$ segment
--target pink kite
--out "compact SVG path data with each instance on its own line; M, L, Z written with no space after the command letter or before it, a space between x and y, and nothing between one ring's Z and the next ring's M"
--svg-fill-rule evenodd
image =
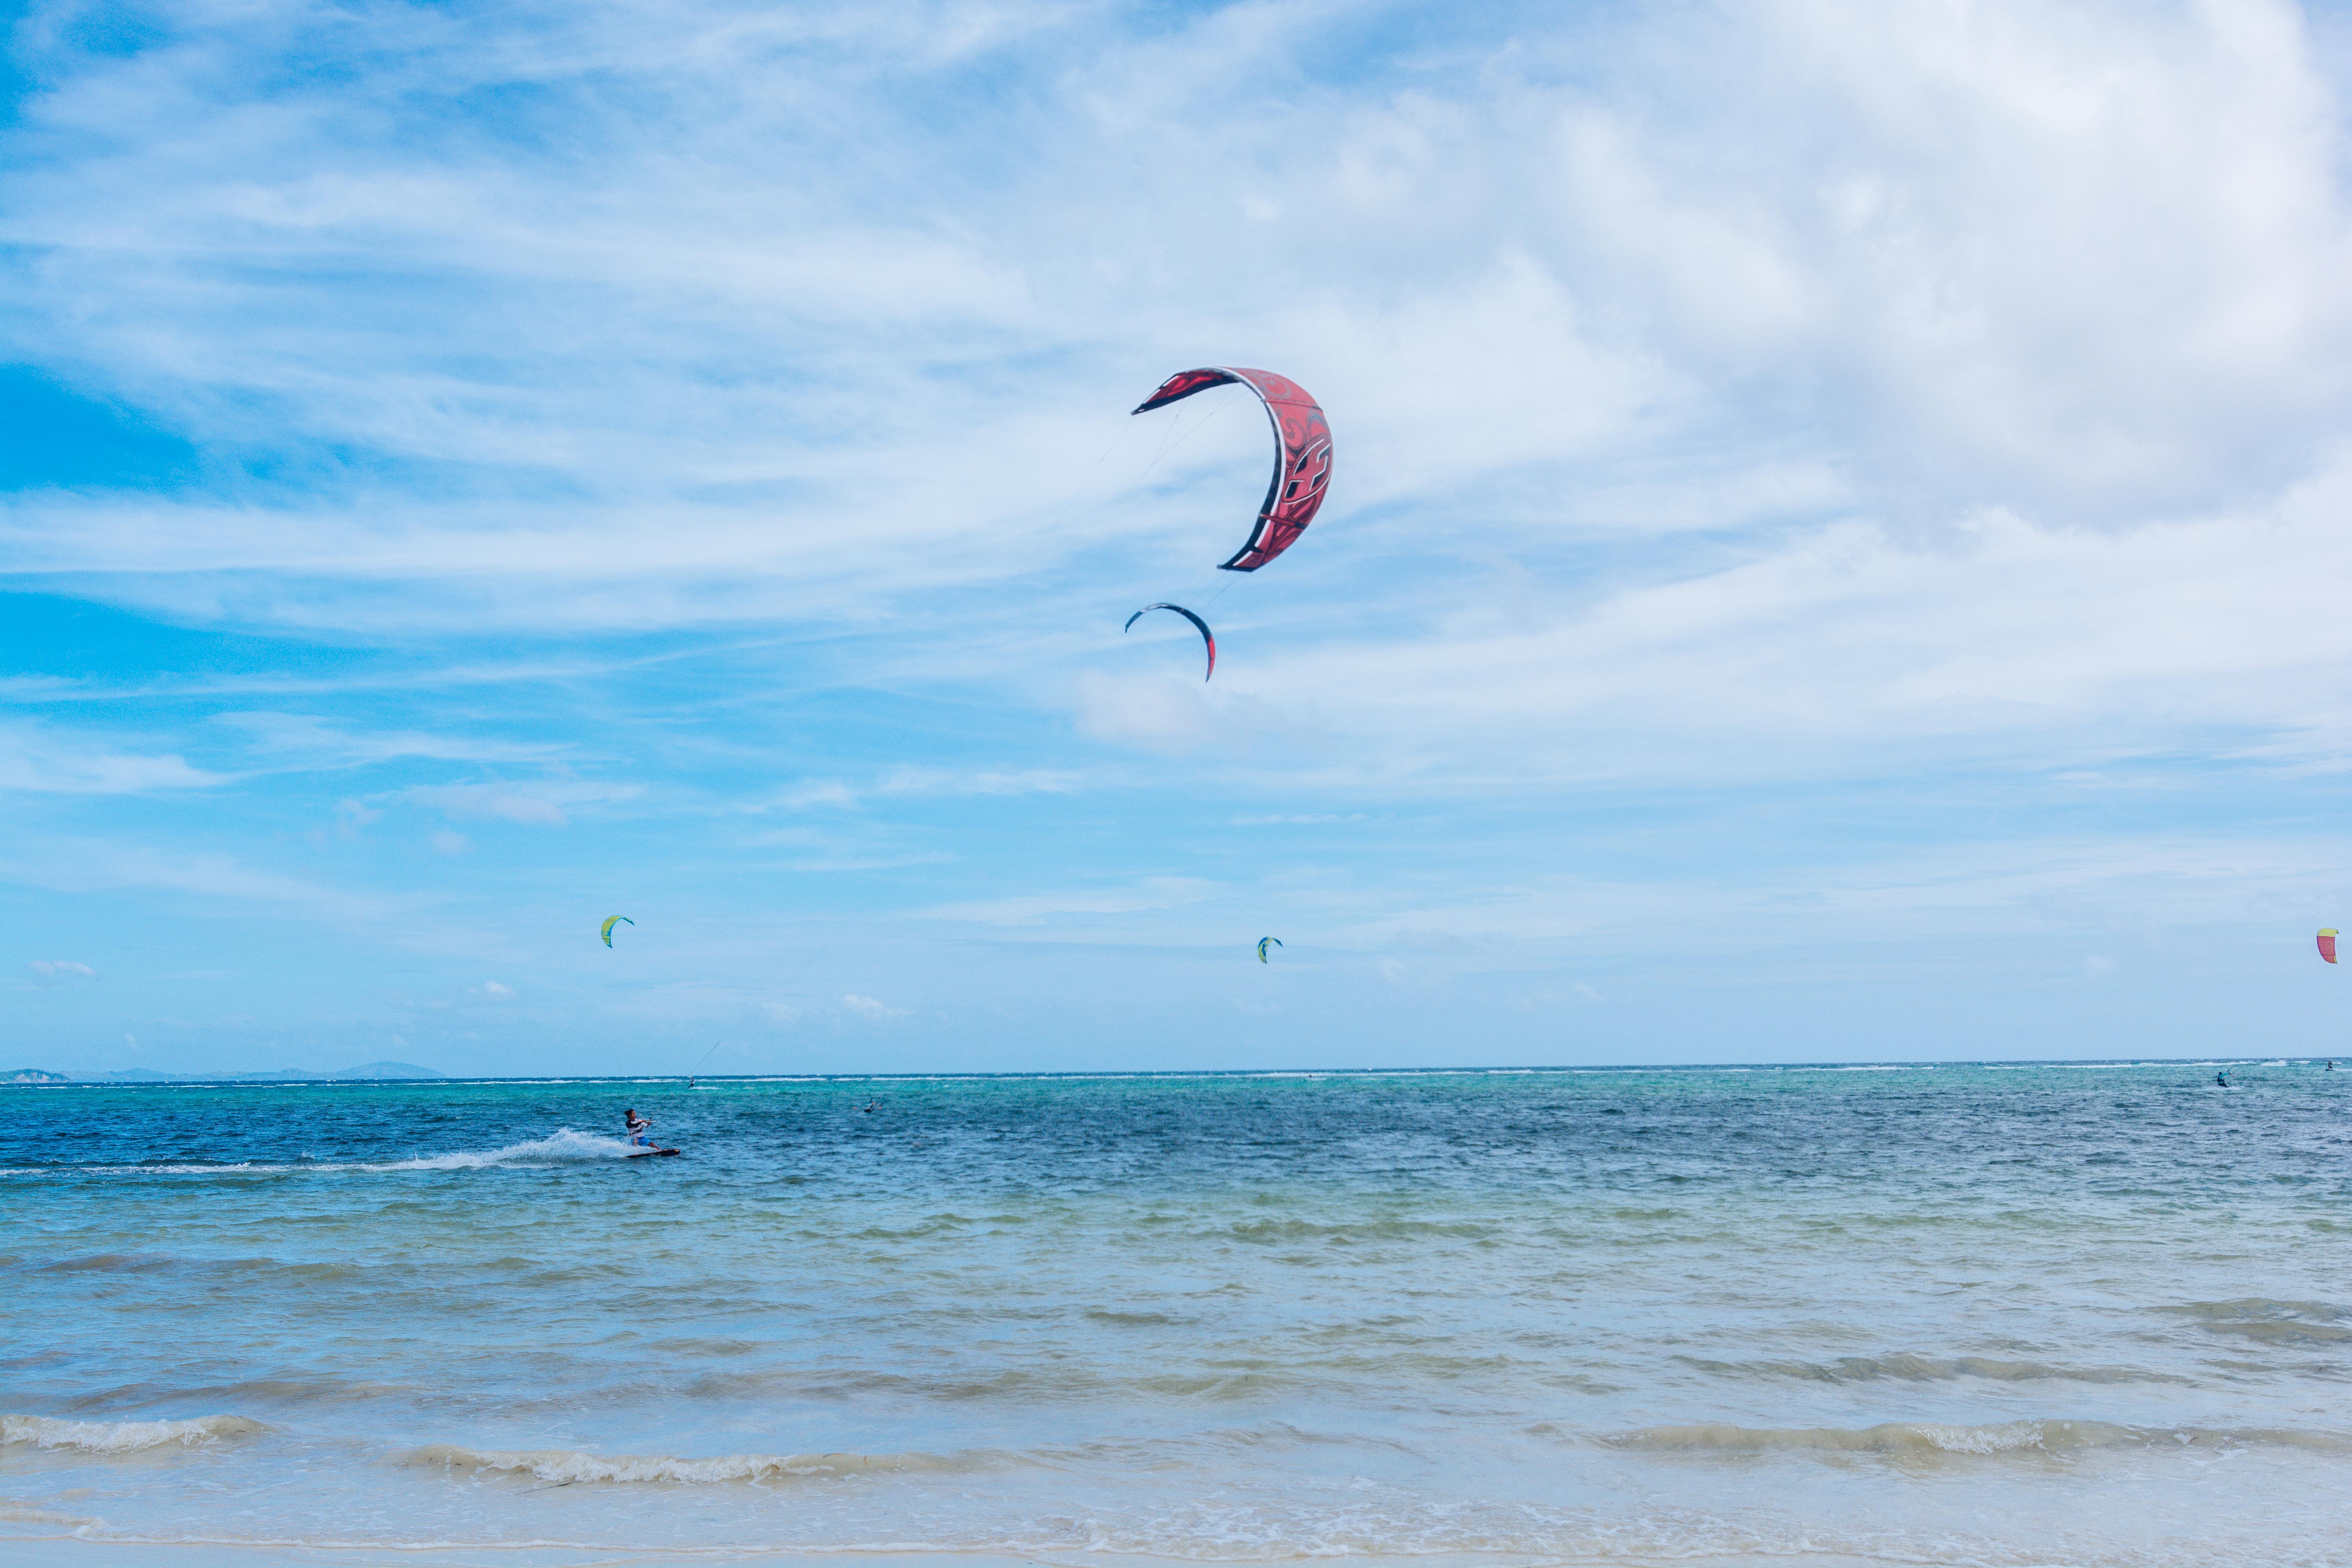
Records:
M1258 369L1212 367L1186 371L1171 376L1132 413L1139 414L1160 408L1213 386L1236 382L1248 385L1265 405L1278 443L1273 479L1254 529L1244 545L1220 569L1252 572L1282 553L1312 521L1325 497L1332 466L1332 437L1323 410L1303 388L1280 374Z

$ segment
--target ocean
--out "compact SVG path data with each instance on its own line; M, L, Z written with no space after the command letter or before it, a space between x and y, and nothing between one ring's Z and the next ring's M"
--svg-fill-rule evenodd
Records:
M0 1171L0 1552L12 1563L614 1563L824 1558L1265 1563L1334 1557L1502 1563L2323 1564L2352 1559L2352 1072L2279 1060L2238 1065L2226 1089L2207 1063L1317 1074L40 1087L0 1090L16 1132ZM683 1157L623 1161L622 1110L634 1105Z

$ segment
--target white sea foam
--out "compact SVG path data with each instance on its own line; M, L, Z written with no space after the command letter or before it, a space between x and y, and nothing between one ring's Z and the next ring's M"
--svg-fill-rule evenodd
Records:
M68 1449L95 1454L124 1454L169 1447L192 1448L268 1431L265 1424L236 1415L218 1415L190 1419L136 1422L89 1422L34 1415L0 1415L0 1446L23 1446L45 1449Z
M371 1171L411 1171L474 1169L499 1165L578 1162L628 1157L633 1149L625 1141L565 1128L548 1137L482 1152L464 1152L418 1156L406 1161L307 1168Z
M1600 1440L1611 1447L1668 1452L1748 1454L1795 1450L1875 1454L1914 1459L1947 1456L1990 1456L2033 1451L2060 1457L2096 1450L2152 1446L2173 1448L2283 1447L2352 1455L2352 1436L2332 1432L2274 1428L2150 1428L2096 1421L2032 1419L1979 1426L1895 1421L1860 1428L1756 1428L1718 1422L1653 1427L1606 1436Z
M626 1141L564 1128L549 1136L485 1151L463 1151L421 1155L400 1161L368 1163L303 1162L296 1163L232 1162L123 1165L26 1167L0 1168L0 1174L202 1175L451 1171L503 1166L530 1166L584 1163L628 1157L634 1152Z
M593 1482L709 1484L825 1477L864 1472L934 1471L969 1468L957 1461L929 1454L868 1455L847 1453L790 1455L736 1454L696 1458L674 1456L605 1456L572 1450L486 1451L437 1443L402 1455L402 1465L470 1472L501 1472L526 1475L541 1481L563 1483Z

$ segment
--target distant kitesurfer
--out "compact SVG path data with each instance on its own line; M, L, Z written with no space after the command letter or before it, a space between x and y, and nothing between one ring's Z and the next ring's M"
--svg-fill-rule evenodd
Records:
M862 1112L870 1113L878 1108L878 1096L861 1109Z
M2231 1087L2227 1069L2216 1072L2214 1082L2219 1086L2226 1089Z
M632 1107L625 1111L628 1141L632 1146L652 1147L651 1134L652 1124L649 1120L641 1118Z

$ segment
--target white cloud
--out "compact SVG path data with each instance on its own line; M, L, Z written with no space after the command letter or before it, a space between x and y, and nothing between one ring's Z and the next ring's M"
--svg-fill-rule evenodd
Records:
M515 994L512 987L497 981L487 981L477 987L471 988L471 994L495 999L512 997Z
M1274 708L1292 705L1344 739L1359 781L1460 789L1465 784L1683 780L1720 784L1906 767L1933 757L2063 756L2083 761L2176 750L2192 734L2200 747L2285 763L2352 753L2352 700L2336 673L2352 665L2352 624L2333 611L2352 594L2352 539L2336 521L2352 503L2352 467L2319 477L2261 512L2194 518L2121 533L2044 531L2001 513L1983 514L1933 550L1905 542L1867 523L1806 531L1738 565L1577 605L1562 594L1551 624L1532 626L1465 616L1447 627L1276 655L1232 677L1237 689Z
M498 819L531 826L567 826L570 819L562 808L541 794L502 784L415 785L404 793L405 800L436 807L458 820Z
M838 999L844 1010L856 1016L871 1020L877 1020L908 1016L906 1010L889 1006L872 997L856 994L845 994Z
M25 723L0 723L0 789L61 795L122 795L209 787L228 782L223 777L191 766L179 755L142 755L61 735L43 726Z
M1180 755L1198 749L1216 735L1215 715L1209 699L1193 685L1160 677L1118 679L1091 670L1081 674L1076 691L1076 722L1081 733L1101 740L1134 744L1161 754Z
M637 786L563 781L520 784L501 782L410 786L398 796L410 804L430 806L457 820L500 820L524 826L557 827L568 826L571 819L565 808L609 804L633 798L642 793Z
M436 852L446 856L458 856L469 852L473 842L466 834L446 829L436 829L428 834L428 841Z
M29 839L5 847L16 854L0 861L0 881L66 893L135 890L184 894L305 910L348 921L373 923L404 912L404 900L351 892L314 880L257 867L233 856L214 852L185 852L133 843L56 837Z
M525 763L551 761L570 750L566 746L435 733L356 731L315 715L264 711L244 711L215 714L213 721L241 732L256 753L295 759L305 768L355 768L397 759L413 758L483 763Z
M1191 878L1160 877L1147 879L1124 889L1099 891L1075 890L1022 895L995 900L944 905L920 911L926 918L994 925L1035 925L1057 917L1126 914L1166 910L1208 898L1217 889L1217 884Z
M875 793L887 795L950 795L1011 796L1042 794L1062 795L1074 793L1084 786L1085 776L1072 770L1038 768L995 770L961 770L900 765L885 771L875 785Z
M772 798L751 802L744 809L761 811L774 808L798 810L816 806L855 808L880 799L949 796L1009 796L1074 794L1096 781L1075 770L1037 768L962 770L898 764L883 770L868 784L857 784L840 779L808 779L791 786Z
M98 973L90 966L78 962L60 960L33 960L25 964L25 969L37 984L59 984L79 980L95 980Z

